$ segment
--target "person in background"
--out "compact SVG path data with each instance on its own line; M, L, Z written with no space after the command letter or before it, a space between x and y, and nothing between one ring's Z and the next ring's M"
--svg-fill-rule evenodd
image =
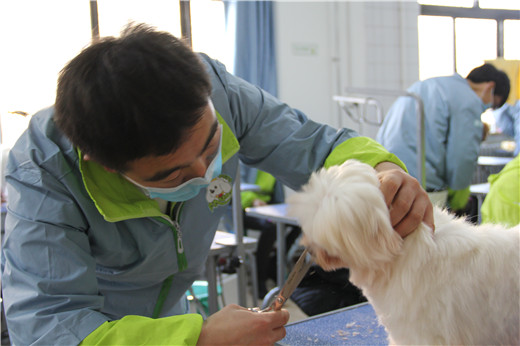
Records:
M520 156L517 155L514 159L507 164L498 174L493 174L488 177L490 185L489 193L487 194L481 207L482 219L482 223L493 223L502 224L508 227L512 227L520 224Z
M78 344L197 344L201 345L272 344L285 336L285 324L290 316L286 309L258 314L232 303L204 320L197 314L190 314L185 292L201 275L218 225L229 204L239 161L269 173L292 189L299 189L318 168L332 166L354 158L372 165L377 170L394 230L404 237L423 222L433 228L433 209L426 193L414 178L407 174L403 163L376 142L347 129L337 129L317 123L260 89L228 73L220 63L203 54L196 54L176 37L143 24L132 24L120 36L97 39L68 63L60 73L55 105L37 113L10 152L6 175L8 194L6 229L1 261L3 299L10 337L13 344L71 345Z
M277 237L276 230L276 224L270 220L253 217L244 214L244 229L251 229L261 231L258 241L256 255L257 277L259 298L263 297L268 293L266 282L269 278L276 278L276 266L272 264L276 262L276 256L271 257ZM255 207L284 202L284 194L283 187L271 174L245 165L241 165L241 181L257 185L260 191L245 191L241 192L241 203L244 210L249 207ZM300 233L299 227L288 227L286 241L286 248L290 247L296 239Z
M510 105L506 103L500 108L493 111L496 127L497 132L502 133L513 138L515 143L514 157L520 153L520 99L514 105Z
M423 100L425 121L424 131L425 139L425 165L426 187L434 203L443 206L448 206L455 211L464 209L468 201L469 189L478 158L481 143L485 134L480 115L488 108L500 108L508 97L510 88L509 77L488 63L474 69L464 78L457 74L451 76L437 77L414 83L407 91L418 95ZM408 168L411 175L417 178L417 161L416 134L417 124L416 119L415 100L410 97L399 97L390 108L377 135L376 140L402 160Z

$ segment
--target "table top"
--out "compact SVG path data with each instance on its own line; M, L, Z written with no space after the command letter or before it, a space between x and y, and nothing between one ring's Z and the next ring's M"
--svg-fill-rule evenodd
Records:
M231 247L236 247L237 244L236 239L236 235L232 233L217 230L213 241L210 250L210 254L214 255L226 252ZM244 236L243 239L244 248L248 249L250 248L254 249L258 241L255 238Z
M244 183L240 183L240 190L241 192L250 191L258 192L261 191L261 187L255 184Z
M470 192L473 194L485 194L489 193L490 185L490 183L482 183L480 184L476 184L470 185Z
M279 222L296 226L298 226L298 222L296 218L291 217L287 216L287 204L283 203L284 204L272 204L264 206L246 208L245 212L249 216L266 219L268 219L274 222Z
M478 159L478 165L485 166L503 166L510 162L513 158L513 157L483 156L479 156Z
M351 344L376 345L388 345L387 334L383 326L380 325L371 304L363 303L357 305L314 316L303 320L286 325L286 337L277 343L277 345L296 345L300 346L307 345L347 345Z

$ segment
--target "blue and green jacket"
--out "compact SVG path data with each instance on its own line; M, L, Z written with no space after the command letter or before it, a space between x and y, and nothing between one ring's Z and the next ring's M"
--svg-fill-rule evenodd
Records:
M230 190L213 199L204 191L189 201L162 209L160 201L150 199L120 175L109 172L93 162L81 160L81 155L55 126L52 107L34 114L28 128L11 150L7 169L8 211L2 258L2 280L4 304L11 341L15 344L196 344L203 321L200 315L188 314L185 293L195 279L200 277L218 224L231 195ZM201 55L210 75L213 88L211 98L223 128L223 168L219 178L233 184L240 159L247 164L269 173L291 188L298 190L319 167L337 164L353 157L374 166L381 161L400 162L374 141L347 129L339 130L314 122L301 112L288 106L260 89L228 73L221 64Z

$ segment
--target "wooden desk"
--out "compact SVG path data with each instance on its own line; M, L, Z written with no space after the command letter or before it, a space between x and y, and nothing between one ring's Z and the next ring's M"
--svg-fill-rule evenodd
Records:
M383 326L379 325L376 315L371 305L367 303L363 303L357 305L314 316L307 319L296 322L286 325L287 336L276 344L279 345L295 345L299 346L310 345L314 346L319 345L388 345L387 334Z
M277 286L281 288L285 280L286 263L285 256L285 231L286 225L291 225L298 226L297 219L287 216L287 204L272 204L265 206L246 208L246 215L253 217L270 220L276 224L277 236Z

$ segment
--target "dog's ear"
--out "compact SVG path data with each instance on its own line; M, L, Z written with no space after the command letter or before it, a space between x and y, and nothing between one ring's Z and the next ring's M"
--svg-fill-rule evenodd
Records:
M390 261L399 253L402 241L399 235L394 231L390 222L389 212L379 187L379 182L375 170L368 165L353 161L348 161L340 166L333 166L326 170L321 170L314 174L301 191L288 198L290 215L298 219L303 231L308 237L310 242L327 251L329 257L323 256L323 266L347 266L367 270L377 270Z
M319 248L313 251L313 256L315 261L320 267L326 271L332 271L341 268L345 268L349 266L339 257L328 254L325 250Z

